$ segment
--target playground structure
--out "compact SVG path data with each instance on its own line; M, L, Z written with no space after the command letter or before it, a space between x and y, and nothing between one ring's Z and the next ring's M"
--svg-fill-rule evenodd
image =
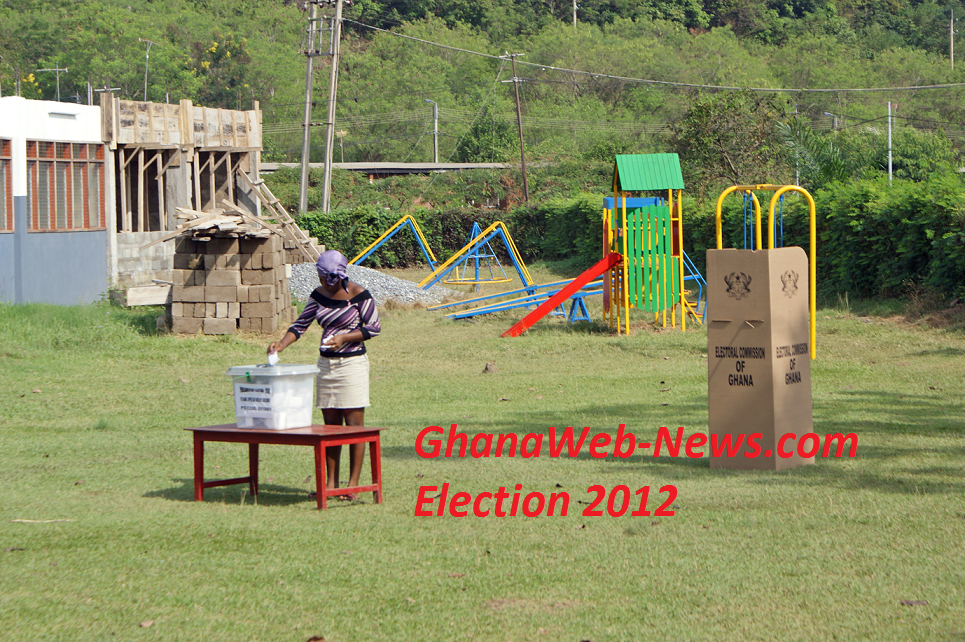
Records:
M633 307L649 312L666 327L670 312L670 326L676 326L676 314L680 312L681 330L685 332L687 315L701 324L700 308L706 283L683 251L682 200L683 181L677 154L651 154L647 155L616 155L613 179L613 198L604 200L603 228L603 256L619 253L624 260L608 270L604 280L604 316L617 333L629 333L629 309ZM666 190L667 198L630 198L627 193ZM686 300L686 281L693 281L698 286L698 298L695 305Z
M353 265L359 265L385 243L401 230L407 227L411 229L416 240L419 245L426 260L432 270L436 269L436 260L418 224L412 216L407 214L405 215L372 243L349 262Z
M438 305L428 308L430 311L466 305L473 305L485 301L493 301L484 305L447 314L447 318L460 319L523 307L537 306L555 296L573 281L566 280L543 285L536 285L462 301ZM557 316L565 316L569 322L590 321L589 312L584 301L585 297L604 293L602 279L596 278L586 283L582 288L559 300L548 313ZM564 303L568 299L572 301L569 313L565 312ZM494 300L514 295L519 298L500 301Z
M438 265L437 260L417 222L411 215L406 214L349 262L353 265L359 265L403 229L410 228L433 274L419 286L426 289L440 280L433 278L437 270L443 270L443 277L454 272L456 274L443 282L449 284L476 284L478 289L478 284L507 282L511 280L500 263L491 245L491 240L497 236L504 241L506 249L524 284L530 285L531 278L523 261L507 228L500 222L495 223L483 232L478 223L474 222L467 237L466 245L442 266ZM497 276L493 267L499 270L501 276ZM488 278L482 274L484 270L489 272ZM472 266L472 276L466 276Z
M683 251L682 234L682 180L678 157L675 153L645 155L618 155L615 160L613 187L615 197L604 199L603 259L574 279L541 286L535 286L430 308L434 310L460 305L482 304L477 307L448 314L452 318L461 318L522 307L538 306L502 336L518 336L546 314L565 316L569 321L590 320L585 303L585 297L602 294L604 298L604 316L618 333L629 332L629 307L636 307L654 313L655 323L662 312L665 328L669 309L671 325L676 325L676 315L679 308L682 330L686 330L686 318L688 314L698 323L702 322L701 304L704 300L705 281ZM665 190L667 198L628 198L628 192ZM698 293L696 305L687 301L685 285L689 280L696 285ZM572 301L569 313L563 308L567 299ZM500 301L493 300L513 295L519 298Z
M769 202L767 236L769 250L783 245L783 198L786 193L795 192L804 195L809 205L809 227L810 239L808 257L809 283L809 301L810 357L813 361L816 356L816 242L816 208L812 196L804 189L798 186L788 185L757 184L732 186L722 191L716 202L716 241L717 249L723 249L722 218L722 206L725 198L736 191L744 194L745 227L745 245L746 249L749 229L747 217L749 203L753 203L754 249L762 251L763 245L760 203L753 191L765 191L774 192ZM775 212L779 205L781 214L779 230L775 226Z
M353 264L360 263L405 225L409 225L434 271L418 285L424 290L441 281L448 284L477 284L509 281L490 244L494 239L502 241L523 285L521 289L430 307L435 310L459 306L477 306L447 314L451 318L464 318L522 307L537 307L502 336L518 336L546 314L564 316L570 321L591 320L584 298L602 293L604 317L618 333L629 333L629 308L634 307L654 314L654 322L662 321L663 326L676 326L676 316L679 311L682 331L686 330L687 315L700 325L706 312L704 293L707 284L683 249L682 216L682 191L684 187L677 154L616 155L613 178L613 197L603 200L603 259L574 279L543 285L534 283L505 224L498 221L483 230L474 222L465 246L438 267L418 226L412 217L404 217L353 260ZM667 197L631 197L630 192L664 191ZM697 299L694 305L686 299L688 281L697 287ZM563 307L567 300L572 301L569 312ZM494 264L503 275L498 277L493 270Z
M494 238L502 241L517 273L525 287L533 287L534 283L512 238L504 223L497 221L480 232L478 224L474 223L467 244L441 265L435 268L431 274L418 284L420 288L427 289L434 285L456 271L456 276L444 282L454 284L474 284L494 282L505 282L509 280L503 270L503 279L493 276L490 262L490 278L484 279L479 275L481 261L497 261L490 244ZM465 269L461 276L456 270L471 261L475 264L475 278L465 276Z
M502 337L518 336L527 330L541 318L552 312L566 300L578 293L604 273L608 274L620 263L623 258L619 253L613 252L605 257L578 277L572 280L564 287L548 298L535 309L501 335Z
M465 258L458 262L457 266L443 282L456 285L474 284L478 293L480 284L487 283L498 283L507 282L511 280L506 274L500 263L489 241L474 244L466 252ZM518 261L518 265L523 265L522 260L514 250L516 246L504 225L501 230L506 241L507 249L514 262ZM466 239L465 247L469 247L473 240L482 234L479 224L474 222ZM480 271L483 266L488 272L488 277L484 276ZM497 276L493 269L494 264L502 276ZM470 267L473 271L470 276Z

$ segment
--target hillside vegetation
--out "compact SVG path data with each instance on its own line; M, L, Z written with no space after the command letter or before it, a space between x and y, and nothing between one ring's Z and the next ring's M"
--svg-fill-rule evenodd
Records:
M816 195L822 247L835 246L835 254L822 262L823 290L892 295L910 287L936 287L944 298L965 294L965 236L960 177L965 65L952 66L950 16L965 14L959 2L824 0L633 0L580 2L574 26L571 3L547 0L357 1L345 8L336 113L337 161L430 161L437 137L440 160L509 162L515 169L366 181L355 175L335 173L332 214L311 213L302 221L326 243L353 255L406 212L413 212L428 229L434 251L444 256L460 247L473 221L508 220L527 257L568 261L575 270L596 258L600 197L608 193L614 153L679 152L686 184L685 245L699 265L703 249L713 244L713 201L724 185L798 182ZM63 100L85 100L89 89L111 87L123 98L175 101L186 97L204 105L246 109L257 100L264 114L265 161L299 161L301 154L307 13L298 3L245 0L83 0L67 5L41 1L5 0L0 11L0 91L9 96L17 78L24 97L54 99L59 80ZM312 121L325 122L330 56L316 57ZM793 198L786 207L786 240L805 242L806 213ZM269 182L290 209L297 207L297 175L280 171ZM419 260L418 252L401 240L373 260L400 266ZM743 236L738 200L724 208L732 246ZM323 159L322 127L313 130L311 161ZM524 149L517 131L515 89L519 91ZM528 164L528 203L519 164L524 150ZM319 207L318 177L314 175L309 209ZM439 126L434 134L431 102L439 106ZM329 31L321 32L322 52L328 51ZM319 15L330 16L333 8L322 4ZM881 257L916 257L881 263ZM889 102L892 114L889 158Z
M959 2L687 0L581 1L574 28L570 2L538 0L383 1L358 0L345 9L337 114L342 143L335 156L347 160L426 160L432 158L431 100L440 106L440 157L464 160L511 160L519 157L511 63L497 56L515 52L527 154L537 159L587 155L606 158L614 151L650 151L663 148L669 125L679 120L700 93L716 86L803 90L887 88L955 84L964 78L950 63L949 20L952 10L965 17L965 10ZM81 0L68 4L31 0L4 0L0 14L0 89L9 96L18 76L24 97L55 99L58 81L61 99L87 101L88 88L114 87L121 98L160 101L188 98L204 105L246 109L257 100L264 111L269 157L286 161L299 157L303 108L307 14L295 3L278 0ZM891 100L898 123L958 135L962 118L962 87L925 90L774 93L776 114L803 114L818 131L870 124L881 131ZM314 122L324 121L329 58L321 55L316 65ZM314 141L313 158L321 158L323 143ZM323 52L328 50L329 33L321 33ZM332 8L322 5L320 15L332 14ZM64 68L65 74L38 70Z

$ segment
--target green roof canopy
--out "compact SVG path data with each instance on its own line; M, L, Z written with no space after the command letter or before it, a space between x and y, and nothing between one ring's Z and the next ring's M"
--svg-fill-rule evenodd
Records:
M617 190L624 191L641 191L675 189L684 189L678 154L674 153L664 153L660 154L649 154L615 155L614 185Z

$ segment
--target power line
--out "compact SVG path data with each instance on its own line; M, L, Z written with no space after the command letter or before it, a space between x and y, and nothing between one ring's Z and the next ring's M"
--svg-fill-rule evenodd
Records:
M765 88L715 85L666 81L618 76L609 74L564 68L530 62L518 61L519 65L549 71L586 76L592 79L600 78L618 81L629 84L636 84L725 91L737 91L746 90L756 92L789 93L805 94L810 93L911 91L965 87L965 83L951 83L931 85L873 88L827 88L823 89L793 88ZM436 47L491 59L500 59L497 56L437 43L371 26L352 20L344 19L365 28Z

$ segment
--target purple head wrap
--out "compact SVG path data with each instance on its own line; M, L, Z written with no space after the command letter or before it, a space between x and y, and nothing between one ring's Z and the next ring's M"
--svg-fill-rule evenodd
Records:
M319 257L316 264L318 272L319 280L324 282L330 287L340 284L343 289L347 290L348 277L346 271L348 263L346 257L336 250L329 250L322 253Z

